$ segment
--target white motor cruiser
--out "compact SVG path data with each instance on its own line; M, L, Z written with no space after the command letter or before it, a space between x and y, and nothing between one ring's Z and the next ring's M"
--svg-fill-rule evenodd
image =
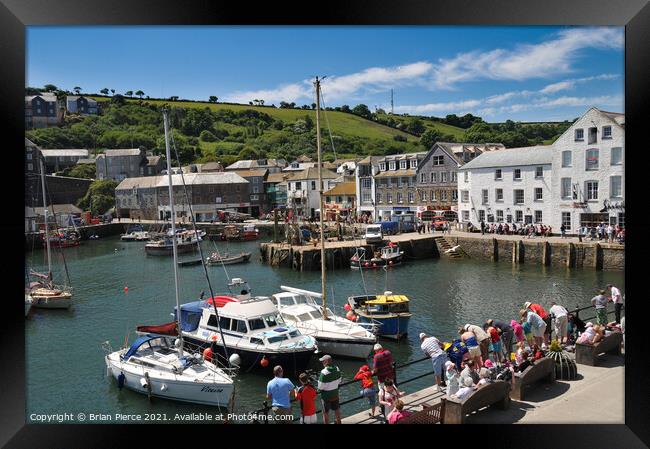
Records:
M370 354L377 339L373 331L373 324L359 324L334 314L330 308L326 308L326 317L323 316L323 307L317 303L315 299L321 299L320 293L284 286L280 286L284 292L271 295L283 319L306 334L313 335L316 339L320 352L350 358L367 359Z

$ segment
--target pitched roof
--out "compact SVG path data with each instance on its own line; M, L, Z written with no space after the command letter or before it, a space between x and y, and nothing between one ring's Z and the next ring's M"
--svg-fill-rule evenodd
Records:
M75 101L79 98L85 98L90 104L95 103L96 105L97 101L91 98L81 95L77 96L66 96L66 102Z
M184 176L184 184L189 185L231 184L233 183L248 184L247 180L233 172L216 172L212 173L198 173L172 174L172 184L175 186L182 186ZM130 189L135 187L140 188L165 187L169 186L168 175L160 175L156 176L125 178L115 189L120 190Z
M528 165L551 164L553 145L546 145L544 146L536 146L504 149L497 151L491 151L483 153L474 159L468 162L460 168L461 170L470 169L494 167L524 166Z
M306 180L319 179L319 169L316 167L311 167L304 170L292 173L287 179L293 181ZM322 179L333 179L338 177L339 175L327 169L322 169Z
M328 191L324 192L324 195L328 195L332 196L337 195L348 195L348 196L356 194L356 182L343 182L338 184L334 187Z
M268 170L264 168L259 168L261 169L242 170L238 170L232 171L235 173L244 178L249 177L264 177L266 174Z
M89 154L88 149L41 149L41 152L44 157L82 157L87 158Z
M595 108L596 109L601 113L605 115L614 121L618 124L622 126L624 126L625 122L625 114L621 113L605 111Z
M436 142L421 163L425 164L429 158L433 155L435 147L438 146L443 150L451 157L455 159L458 164L462 165L467 162L463 157L464 153L474 154L475 157L484 152L500 150L505 149L505 146L501 143L484 143L486 144L468 143L442 142Z
M55 214L80 214L84 211L73 204L55 204L48 207L48 212L54 211ZM43 216L44 212L43 207L34 207L33 209L37 216Z
M270 173L267 177L266 181L264 182L271 183L278 183L282 182L291 176L289 173L283 172L279 172L277 173Z
M49 102L56 102L57 98L55 94L49 93L44 93L37 95L25 96L25 100L26 102L30 102L36 97L41 97L44 101Z
M223 171L224 169L223 165L221 163L217 162L209 162L201 165L201 172L219 171Z
M226 170L241 170L258 168L267 167L272 167L281 166L280 160L272 159L261 159L259 160L243 160L237 161L230 165L226 167Z
M161 161L162 157L160 156L147 156L147 165L156 165Z
M416 175L416 169L401 169L399 170L393 170L383 171L376 175L375 174L375 178L401 177L411 177Z
M132 156L141 155L142 151L138 148L134 148L136 149L109 149L105 151L105 155L108 156L112 157L117 156Z

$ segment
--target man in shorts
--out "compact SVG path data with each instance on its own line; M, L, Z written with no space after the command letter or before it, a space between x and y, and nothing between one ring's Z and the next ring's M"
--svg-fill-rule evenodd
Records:
M323 364L323 369L321 370L318 382L318 390L321 395L323 410L323 414L324 424L329 424L329 411L333 409L337 424L341 424L341 416L339 404L339 386L341 379L341 373L338 367L332 364L332 357L329 355L325 355L319 359Z
M592 305L594 305L596 313L596 318L597 324L603 326L607 326L607 307L608 299L605 295L605 290L600 290L598 295L592 298L591 301Z
M283 378L283 371L282 367L278 365L273 368L274 377L267 385L267 400L272 400L272 409L276 417L278 423L289 423L293 420L287 415L292 415L290 402L291 397L295 397L295 387L289 379Z
M443 391L442 375L444 366L448 359L446 352L444 350L444 346L437 338L428 336L424 333L420 333L421 349L427 356L431 358L435 375L437 387L438 391Z

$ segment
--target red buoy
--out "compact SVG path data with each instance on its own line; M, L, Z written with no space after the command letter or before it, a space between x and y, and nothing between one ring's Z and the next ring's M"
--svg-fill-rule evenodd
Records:
M212 341L216 341L218 340L218 336L217 335L213 335L211 338Z
M203 352L203 357L206 361L210 362L212 359L213 353L210 347L207 347Z
M351 309L351 308L350 304L346 304L345 303L344 308L346 311L350 311Z
M267 367L269 364L269 362L264 355L260 362L260 365L263 367Z
M125 286L124 288L124 292L127 293L128 293L129 289L128 286Z

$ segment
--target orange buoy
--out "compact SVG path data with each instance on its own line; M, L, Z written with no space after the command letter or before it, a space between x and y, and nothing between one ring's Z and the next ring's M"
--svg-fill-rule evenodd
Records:
M269 364L269 362L264 355L260 362L260 365L263 367L267 367Z
M350 304L346 304L345 303L344 308L346 311L350 311L351 309L351 308Z
M213 353L210 347L207 347L203 352L203 358L208 362L212 360Z
M218 336L217 335L213 335L211 338L212 341L216 341L218 340Z

